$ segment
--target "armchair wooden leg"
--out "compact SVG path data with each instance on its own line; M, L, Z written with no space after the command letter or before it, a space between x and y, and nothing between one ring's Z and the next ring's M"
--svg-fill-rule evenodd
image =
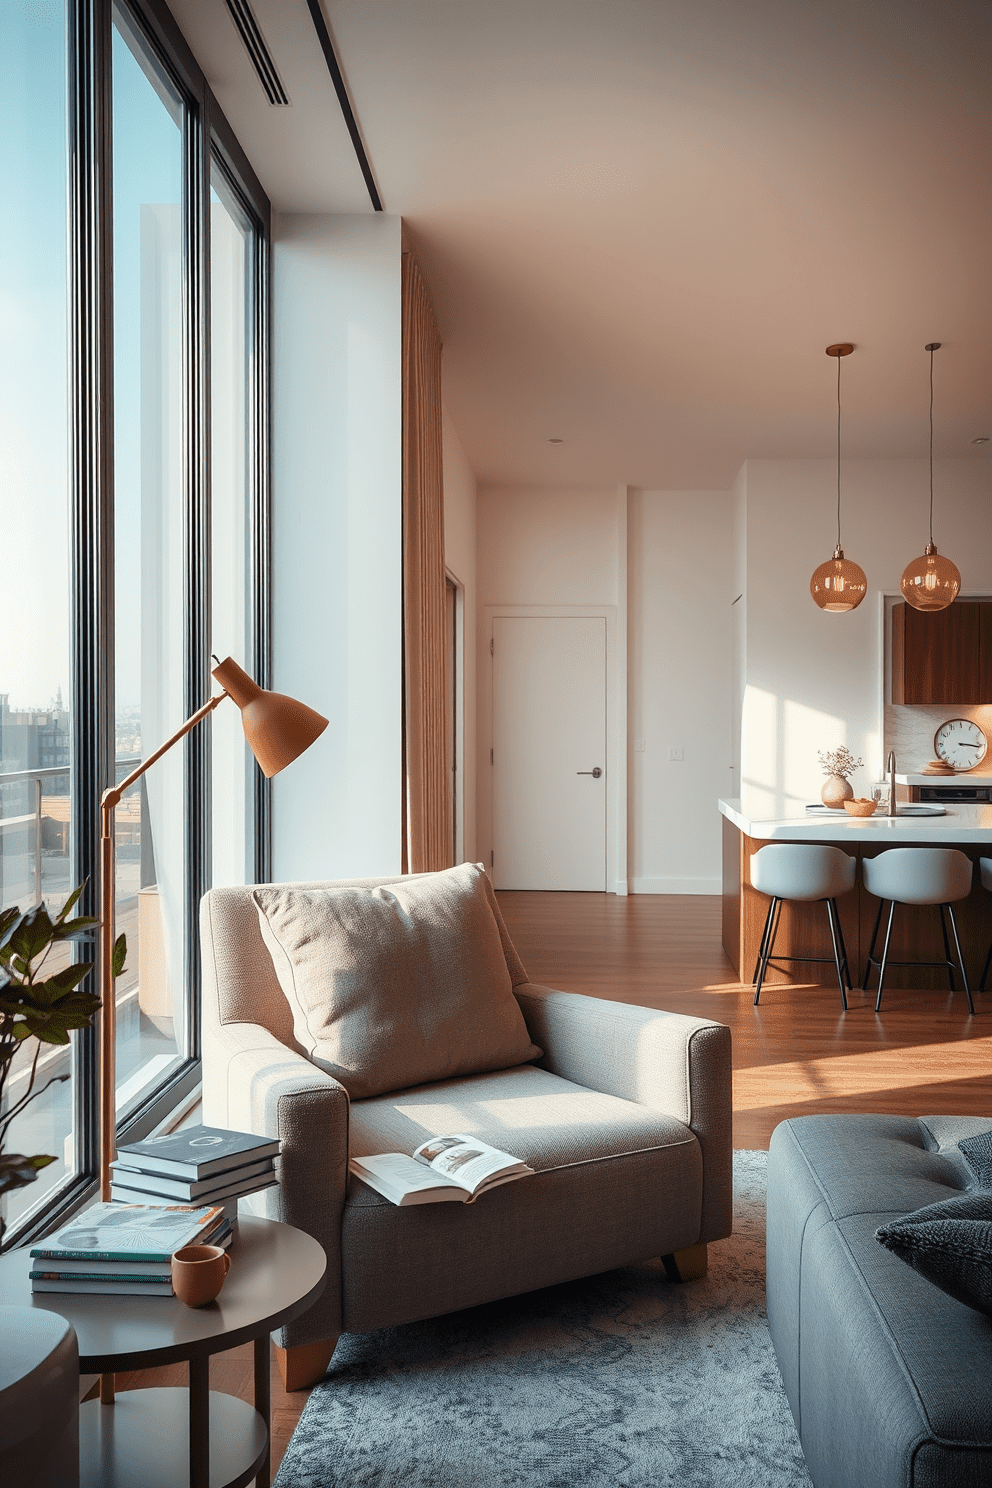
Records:
M662 1258L669 1279L676 1282L685 1282L702 1278L707 1274L708 1262L707 1243L698 1243L667 1255Z
M289 1392L313 1386L324 1377L338 1340L336 1336L313 1343L286 1348L274 1345L275 1352L284 1389Z

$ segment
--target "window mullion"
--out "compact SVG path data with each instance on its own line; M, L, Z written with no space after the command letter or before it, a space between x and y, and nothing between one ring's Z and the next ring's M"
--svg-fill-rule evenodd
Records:
M68 60L69 195L68 222L70 388L69 433L72 614L72 784L74 803L71 854L74 882L88 881L80 907L83 913L99 914L95 866L100 833L99 804L102 791L114 778L114 624L113 403L111 19L109 0L70 0ZM96 1175L98 1144L98 1053L96 1033L91 1029L76 1036L74 1070L77 1167L81 1178ZM81 947L80 957L93 952Z
M205 702L211 687L209 656L210 576L209 305L209 138L205 117L205 96L187 110L185 134L185 254L186 550L185 586L186 598L186 706L189 714ZM200 967L198 904L210 881L210 723L187 735L185 761L186 793L186 951L185 984L188 1058L200 1058L199 1003Z

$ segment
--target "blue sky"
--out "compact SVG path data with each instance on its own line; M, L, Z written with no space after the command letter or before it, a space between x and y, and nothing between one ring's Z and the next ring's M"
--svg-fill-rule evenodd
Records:
M63 0L0 0L0 197L7 205L5 231L0 237L0 514L5 552L3 645L0 649L0 692L9 692L13 706L45 706L58 687L69 697L68 468L67 396L66 93L65 8ZM115 450L118 517L119 706L140 702L139 649L140 398L141 392L140 218L142 205L181 204L181 135L176 123L119 35L114 34Z

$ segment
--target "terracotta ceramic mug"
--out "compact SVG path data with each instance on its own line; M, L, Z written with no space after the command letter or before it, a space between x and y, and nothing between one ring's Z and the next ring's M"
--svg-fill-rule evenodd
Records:
M172 1285L176 1296L191 1308L201 1307L213 1301L221 1291L231 1264L231 1257L222 1247L206 1244L193 1244L180 1249L173 1254L171 1262Z

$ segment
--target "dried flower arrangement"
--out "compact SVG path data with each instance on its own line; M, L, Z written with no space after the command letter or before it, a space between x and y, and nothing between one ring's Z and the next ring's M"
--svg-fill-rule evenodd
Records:
M863 766L864 762L862 757L855 758L845 745L830 751L818 751L818 756L824 775L838 775L845 779L849 778L855 769Z

